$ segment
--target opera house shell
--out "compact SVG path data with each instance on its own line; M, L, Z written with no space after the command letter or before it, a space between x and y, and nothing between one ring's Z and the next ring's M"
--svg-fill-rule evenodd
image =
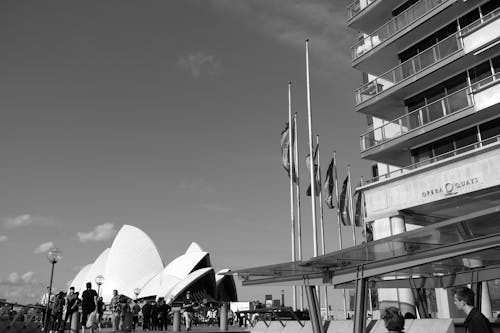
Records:
M227 268L216 273L211 266L209 253L203 250L197 243L193 242L185 252L165 266L156 247L150 237L138 228L128 225L124 225L117 234L111 246L102 252L93 263L87 265L76 275L71 284L81 294L85 288L86 282L90 282L96 290L95 278L101 274L104 278L104 282L100 288L100 293L105 303L110 302L114 288L118 293L133 299L136 297L134 291L139 290L138 298L163 298L169 304L182 299L186 291L190 291L197 301L205 299L209 301L237 301L236 287L232 276L222 274L228 272Z

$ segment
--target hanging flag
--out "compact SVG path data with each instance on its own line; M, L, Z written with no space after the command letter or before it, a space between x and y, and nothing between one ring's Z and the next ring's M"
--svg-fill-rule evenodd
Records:
M282 131L281 136L281 156L282 164L287 173L287 174L290 178L290 144L289 135L290 131L288 122L287 121L285 129ZM297 184L297 174L296 170L294 170L293 175L293 182ZM293 127L292 129L292 147L295 143L295 138L293 132ZM293 168L296 169L296 167Z
M318 196L321 191L321 181L320 176L318 172L318 165L316 162L319 145L316 145L316 146L315 150L313 154L314 166L314 177L316 181L315 186L315 195ZM310 173L311 167L311 159L309 153L306 158L306 165ZM311 185L309 185L306 192L306 196L311 196Z
M347 194L348 190L349 178L347 175L343 183L341 192L339 200L339 208L341 216L342 223L347 226L352 224L351 223L350 215L349 211L350 211L348 196Z
M324 186L327 192L327 196L325 200L326 205L332 210L335 206L335 201L333 192L334 188L334 174L333 176L334 168L334 160L333 157L327 169L326 173Z
M354 222L355 226L363 226L363 211L364 199L364 195L362 191L356 190L352 198L356 197L355 211L354 216Z

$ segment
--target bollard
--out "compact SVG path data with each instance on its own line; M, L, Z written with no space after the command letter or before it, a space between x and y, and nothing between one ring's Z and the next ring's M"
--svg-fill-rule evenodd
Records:
M173 311L173 331L175 332L179 332L180 330L181 322L181 318L180 309L176 308Z
M75 311L72 315L71 317L70 328L70 332L73 333L79 333L80 327L80 313L79 311Z
M226 302L224 302L221 304L220 311L220 331L227 331L228 329L228 313L227 306L228 306Z

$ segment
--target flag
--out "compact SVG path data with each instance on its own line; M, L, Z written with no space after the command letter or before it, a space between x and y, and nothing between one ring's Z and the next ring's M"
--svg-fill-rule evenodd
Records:
M314 166L314 177L316 182L315 185L315 195L318 196L321 191L321 181L320 176L318 172L318 164L316 163L316 159L318 151L319 145L316 145L316 146L315 150L313 154ZM311 164L311 160L310 155L307 155L306 160L306 164L309 171L310 173L312 162ZM311 196L311 185L309 185L306 192L306 196Z
M350 209L349 204L348 191L349 177L347 176L344 181L343 183L341 192L339 200L339 206L341 217L342 223L347 226L351 225L350 212L349 214Z
M289 141L290 130L288 122L287 121L285 129L282 131L281 136L281 155L282 165L290 178L290 139ZM294 170L293 175L293 182L297 184L297 174L296 170ZM293 127L292 129L292 150L293 148L294 143L295 145L295 140L293 132ZM296 167L293 168L296 169Z
M364 195L362 191L356 190L354 194L353 198L356 197L355 206L354 220L354 224L359 227L359 226L363 226L363 211L364 199Z
M326 205L331 209L335 208L335 201L333 192L334 188L334 161L333 157L327 169L326 173L324 186L327 192L327 196L325 200Z

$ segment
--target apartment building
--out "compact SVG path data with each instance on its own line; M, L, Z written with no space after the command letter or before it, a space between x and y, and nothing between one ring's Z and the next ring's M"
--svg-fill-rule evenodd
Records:
M378 239L408 230L498 205L500 199L500 0L356 0L348 5L348 26L360 33L351 50L352 66L361 72L362 83L355 93L355 111L367 115L368 128L360 137L361 157L372 162L373 178L364 183L366 221L373 226L374 239ZM414 302L411 290L379 290L379 300L387 305L394 303L406 311L412 312ZM436 290L436 307L435 316L444 318L456 315L447 290ZM484 283L481 310L491 318L492 312L491 303L488 294L488 284ZM482 264L479 262L470 262L470 268ZM468 233L465 228L459 232Z

